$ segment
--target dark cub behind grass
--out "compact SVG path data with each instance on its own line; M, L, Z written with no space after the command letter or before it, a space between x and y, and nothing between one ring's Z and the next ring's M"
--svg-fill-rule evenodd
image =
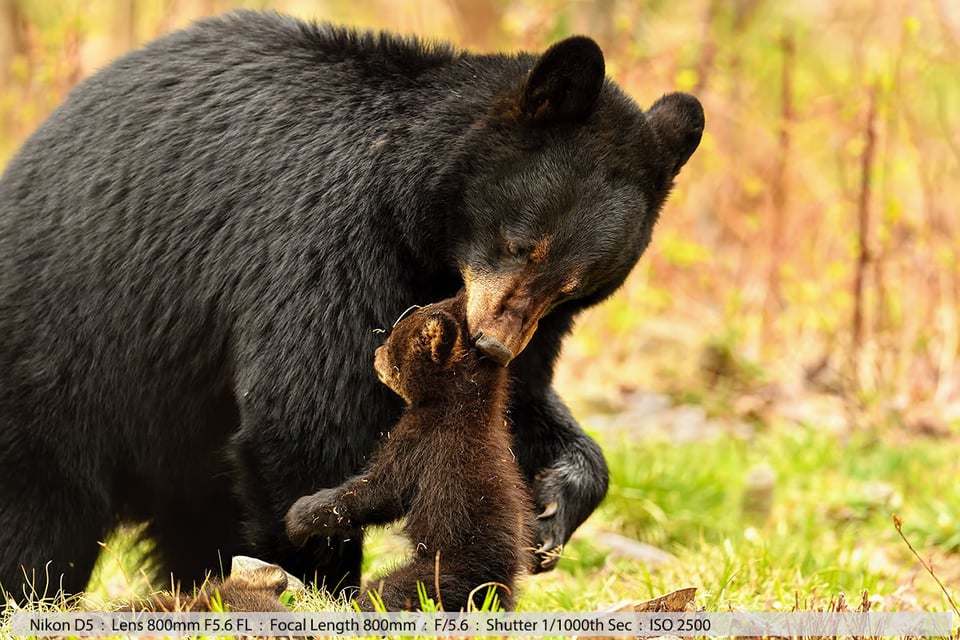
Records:
M337 535L369 525L385 524L407 515L405 530L415 549L411 561L362 589L358 601L365 610L373 607L367 591L377 589L388 611L418 607L417 583L422 582L428 594L450 612L467 607L470 599L479 607L487 590L479 585L497 583L501 605L511 609L515 602L515 579L525 570L533 537L530 500L511 449L511 435L505 418L509 385L507 369L479 353L470 341L465 318L465 294L417 310L396 325L386 344L376 350L375 367L380 380L406 400L407 410L380 447L366 471L337 486L299 499L285 517L290 540L301 545L313 536Z

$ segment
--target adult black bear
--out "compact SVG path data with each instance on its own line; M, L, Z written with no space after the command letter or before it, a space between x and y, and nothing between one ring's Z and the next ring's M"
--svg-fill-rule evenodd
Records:
M511 449L512 441L506 418L509 389L507 369L475 350L466 325L466 296L462 293L454 298L422 308L397 323L386 344L376 350L375 365L379 378L408 403L405 412L364 472L333 488L298 499L285 518L290 539L301 545L313 536L348 535L367 525L385 524L406 516L404 529L414 547L413 559L377 582L361 589L358 599L362 609L374 609L366 590L377 590L387 610L419 609L417 582L449 612L467 608L472 592L478 609L486 592L480 585L495 583L506 588L498 590L501 604L510 610L515 602L515 579L531 566L532 514L527 488Z
M469 328L486 354L510 366L516 453L538 510L536 541L547 569L560 546L603 498L608 480L601 450L584 434L551 387L554 362L576 314L616 290L644 250L674 177L699 143L704 117L697 99L680 93L661 97L645 114L605 76L602 53L584 36L561 41L541 55L476 55L385 34L357 33L268 13L242 12L200 22L130 53L79 85L12 159L0 181L0 585L21 597L27 576L41 592L47 585L75 593L85 587L101 541L122 520L149 521L160 567L187 583L238 552L259 557L334 587L359 585L360 539L315 540L298 550L287 540L282 518L296 498L356 474L402 411L401 399L377 381L368 361L379 340L372 329L387 326L407 305L448 298L466 284Z

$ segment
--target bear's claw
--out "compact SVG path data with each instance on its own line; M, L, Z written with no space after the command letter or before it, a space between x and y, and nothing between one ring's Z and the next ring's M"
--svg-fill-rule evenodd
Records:
M548 518L555 515L559 507L558 503L554 501L545 505L545 506L542 512L536 516L537 520Z

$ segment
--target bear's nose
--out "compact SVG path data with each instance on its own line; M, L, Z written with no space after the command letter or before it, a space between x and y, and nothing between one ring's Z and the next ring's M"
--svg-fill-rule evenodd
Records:
M514 356L512 352L500 342L494 338L481 334L476 340L475 344L478 349L486 355L503 366L507 366Z

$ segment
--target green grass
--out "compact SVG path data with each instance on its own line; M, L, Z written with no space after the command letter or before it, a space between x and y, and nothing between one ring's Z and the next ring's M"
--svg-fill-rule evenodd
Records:
M623 436L607 440L605 449L612 473L608 498L568 548L565 559L553 575L529 580L521 606L525 609L598 609L622 599L643 600L686 586L698 587L698 605L710 610L742 609L767 610L793 606L795 600L828 599L841 593L853 601L865 590L887 608L948 609L948 605L932 578L923 573L892 524L893 512L905 519L904 532L922 554L939 556L954 577L960 562L957 552L957 521L960 516L960 485L952 481L957 475L956 443L921 438L885 440L869 433L838 436L813 428L794 425L762 432L748 440L726 437L683 445L664 442L633 442ZM608 557L605 549L591 542L590 531L615 531L673 553L677 561L649 569L631 560ZM747 486L747 477L758 468L774 476L768 511Z
M949 606L933 579L923 572L893 526L892 513L905 518L904 532L923 555L937 556L948 575L960 576L957 544L960 497L956 443L891 433L888 440L874 432L838 435L809 426L781 425L760 431L750 439L727 437L685 444L631 439L625 435L599 434L612 473L607 499L568 545L560 565L553 573L524 579L519 609L529 611L569 611L602 609L624 600L643 601L686 586L698 587L698 606L711 610L773 610L793 607L797 599L811 608L843 593L849 602L858 600L863 589L884 609L949 610ZM674 562L651 568L628 558L616 557L590 537L598 531L614 532L655 546L676 556ZM382 573L408 549L390 530L379 530L368 540L366 574ZM748 488L748 476L759 468L775 476L768 512Z
M841 594L854 603L865 589L881 610L950 610L947 600L900 539L890 516L897 512L904 520L903 531L924 557L935 557L938 574L954 592L960 571L957 524L960 519L960 489L955 441L867 431L838 435L809 426L781 425L759 430L750 438L727 436L685 444L632 439L627 435L599 434L612 472L608 498L568 545L559 567L549 574L524 578L519 609L528 611L597 610L625 601L643 601L683 587L697 587L697 606L713 611L791 609L798 600L805 609L820 606ZM100 565L91 603L115 595L118 583L134 585L142 550L119 538L111 541ZM672 562L649 568L633 559L613 554L595 539L598 532L615 532L655 546L675 556ZM382 574L403 557L410 547L391 529L374 530L367 543L366 575ZM293 604L298 611L347 607L318 593L310 593ZM764 492L750 492L748 477L758 468L774 478L768 504Z

